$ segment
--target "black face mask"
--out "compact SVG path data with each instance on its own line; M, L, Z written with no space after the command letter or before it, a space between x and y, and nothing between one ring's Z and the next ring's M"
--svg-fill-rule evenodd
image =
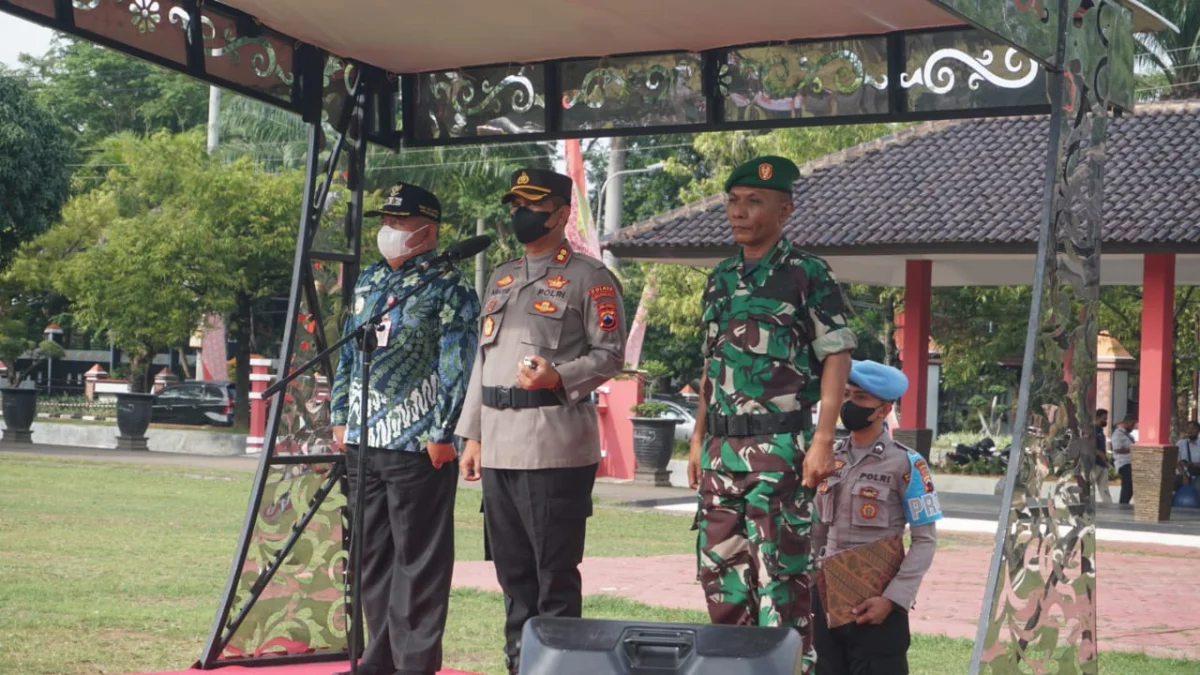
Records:
M843 403L840 415L843 426L850 431L859 431L870 427L873 422L869 418L880 408L867 408L858 405L848 400Z
M552 214L550 213L533 211L522 206L511 214L511 224L513 232L520 243L527 244L536 241L548 233L546 225Z

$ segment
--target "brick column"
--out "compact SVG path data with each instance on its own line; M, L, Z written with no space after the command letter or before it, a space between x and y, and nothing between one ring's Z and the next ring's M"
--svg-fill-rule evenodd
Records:
M1132 451L1132 472L1134 487L1134 512L1135 520L1156 522L1169 520L1173 500L1175 468L1178 462L1178 447L1171 445L1156 445L1152 446L1138 445Z

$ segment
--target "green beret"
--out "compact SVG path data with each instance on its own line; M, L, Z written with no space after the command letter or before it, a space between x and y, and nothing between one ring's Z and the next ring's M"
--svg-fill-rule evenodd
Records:
M733 170L725 184L725 192L729 192L734 186L743 186L776 190L791 194L793 185L799 177L799 170L795 163L785 158L776 156L763 156L745 163Z

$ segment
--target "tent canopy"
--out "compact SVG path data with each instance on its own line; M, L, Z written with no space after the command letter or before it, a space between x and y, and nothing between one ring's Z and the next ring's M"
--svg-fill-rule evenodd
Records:
M479 0L412 0L402 3L379 0L72 0L0 0L1 10L159 64L345 130L353 84L366 81L368 140L393 147L463 143L538 141L570 137L694 132L828 124L888 122L1048 113L1045 40L1028 47L1017 37L977 29L981 12L1003 12L1002 25L1024 26L1032 16L1024 5L967 0L749 0L734 4L709 0L521 0L501 4ZM1120 0L1133 11L1134 30L1158 30L1171 27L1130 0Z
M746 44L865 35L965 25L964 21L926 0L769 0L651 0L532 0L521 2L489 2L477 0L409 0L400 4L387 0L291 0L228 0L228 4L260 19L270 27L334 53L352 57L395 73L415 73L503 63L528 63L562 59L666 51L702 51Z

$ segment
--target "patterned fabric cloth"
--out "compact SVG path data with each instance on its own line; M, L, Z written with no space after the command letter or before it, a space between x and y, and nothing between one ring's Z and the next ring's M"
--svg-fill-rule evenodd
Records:
M742 253L717 265L709 277L703 301L703 318L707 332L705 355L707 362L706 402L708 414L777 413L792 412L820 401L819 367L825 356L854 348L858 342L845 321L843 296L826 262L794 248L783 238L755 265L747 270ZM701 468L735 472L800 470L805 440L800 434L785 433L764 437L709 438Z
M427 442L450 443L461 411L478 344L476 327L481 307L476 293L456 270L437 278L438 267L421 274L416 267L436 254L431 251L409 260L394 272L384 260L373 264L361 273L355 290L353 311L346 323L347 332L382 309L392 296L398 298L415 287L421 288L385 316L390 325L386 346L381 346L373 355L368 403L371 447L423 453ZM352 340L342 348L331 393L332 424L347 426L345 443L358 443L362 376L359 354Z

